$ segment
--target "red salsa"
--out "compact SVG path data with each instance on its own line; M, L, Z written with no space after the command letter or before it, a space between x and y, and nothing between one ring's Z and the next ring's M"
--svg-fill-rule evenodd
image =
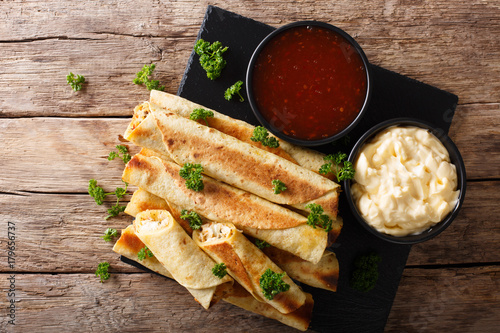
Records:
M352 44L341 35L329 29L315 26L298 26L286 30L276 36L267 43L258 56L253 71L252 88L256 103L261 114L273 127L288 136L304 140L317 140L330 137L342 131L356 118L364 103L367 87L367 74L362 58Z

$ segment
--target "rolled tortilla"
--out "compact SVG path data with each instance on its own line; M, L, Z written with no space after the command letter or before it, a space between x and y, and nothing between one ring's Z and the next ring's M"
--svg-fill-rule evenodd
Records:
M194 163L201 164L206 175L261 197L278 204L289 205L301 210L309 212L306 206L312 202L321 205L328 216L335 222L338 209L338 197L339 185L332 181L320 175L269 152L265 151L219 131L173 113L156 108L150 103L157 126L162 134L163 142L170 156L177 164ZM274 193L273 180L279 180L284 183L287 189L279 194Z
M335 254L330 251L325 251L321 259L317 264L313 264L289 253L274 247L267 247L262 250L266 255L282 269L288 273L290 277L307 285L335 292L337 290L337 286L339 275L339 264Z
M151 257L147 257L143 260L139 260L138 255L139 251L146 246L138 237L135 233L133 224L122 230L121 235L113 247L113 251L129 259L133 260L159 274L169 278L174 279L172 275L158 260L155 256ZM203 304L206 309L206 303L210 301L208 307L213 305L225 295L225 291L223 289L208 291L205 289L198 289L186 288L198 303Z
M314 302L311 294L306 293L306 301L304 305L295 311L288 314L283 314L267 304L258 301L242 287L235 282L232 287L224 296L223 300L229 303L251 312L265 316L265 317L277 320L287 325L303 331L307 330L311 319L312 311ZM139 250L145 246L135 233L133 225L129 225L126 229L122 230L121 236L115 244L113 250L117 253L137 262L147 268L163 276L173 279L169 271L154 257L149 257L143 260L139 260L137 256ZM187 289L196 299L198 290L194 289ZM214 301L215 297L211 300Z
M135 232L140 239L151 251L158 260L172 275L177 282L189 289L195 289L199 291L201 295L195 299L206 309L210 306L214 294L224 293L231 287L233 280L227 276L221 279L213 275L211 270L216 263L200 249L173 218L168 211L162 210L149 210L137 214L134 224Z
M152 194L140 188L134 192L130 200L125 209L125 213L134 217L139 213L143 211L150 210L166 210L171 213L170 209L166 201L159 197Z
M214 112L215 117L209 119L209 123L220 133L230 139L236 137L236 143L259 148L258 151L265 149L272 155L288 165L287 170L294 169L294 163L298 163L306 174L301 179L302 172L291 172L292 182L285 176L291 173L287 172L283 175L277 166L273 172L260 172L252 167L238 169L247 179L242 178L226 169L235 163L230 163L220 167L216 165L207 168L208 174L216 178L280 204L291 204L296 208L308 213L308 209L304 208L310 203L315 203L321 205L328 216L336 223L336 218L338 207L338 196L339 186L317 173L321 165L325 163L323 159L323 154L289 144L283 141L281 145L294 154L295 158L280 148L269 148L250 140L254 127L244 122ZM159 113L176 113L188 122L190 112L201 105L196 104L176 96L152 91L151 96L151 103L146 102L136 107L133 118L124 134L124 138L140 146L153 150L167 159L167 156L173 157L162 143L162 134L156 125L153 116L152 111ZM285 183L288 189L279 195L274 195L271 181L275 179L279 179ZM300 179L305 180L310 179L308 186L301 186ZM322 183L328 184L331 190L325 192L325 187L321 188ZM182 147L200 148L200 145L182 145ZM260 168L271 167L270 161L265 165L261 163ZM217 151L216 143L209 140L212 147ZM232 158L230 162L241 161L237 158ZM207 153L210 149L202 148L202 152ZM273 178L278 175L286 180ZM343 225L336 225L335 228L340 229ZM306 175L313 170L313 175ZM185 138L179 141L187 142ZM224 155L229 155L219 149ZM177 159L177 163L182 164L179 159ZM191 124L197 123L189 120ZM196 152L190 155L195 156ZM318 190L323 194L319 195Z
M311 294L305 292L306 300L303 306L294 311L287 314L284 314L278 311L273 307L266 303L260 302L253 297L249 292L245 290L242 286L235 282L231 291L225 295L223 300L227 302L251 312L265 316L265 317L277 320L284 324L302 331L306 331L308 329L311 319L314 302Z
M232 223L245 232L255 237L263 240L279 248L292 253L306 260L316 263L320 260L328 242L328 234L322 229L309 226L305 217L281 206L276 205L256 196L204 176L205 189L199 192L195 192L186 188L185 182L179 175L180 167L176 164L164 161L156 157L147 157L139 155L134 156L125 168L122 177L124 181L137 186L178 206L190 211L194 211L212 221Z
M185 118L189 118L192 111L197 108L203 108L212 111L215 117L207 119L209 126L219 131L234 137L242 141L253 145L259 148L269 151L293 162L294 161L299 165L312 171L318 172L321 166L325 163L324 158L325 155L319 152L302 147L293 145L285 141L280 140L280 147L276 149L264 146L259 142L250 141L255 127L243 121L235 119L203 106L192 102L181 97L171 94L156 90L152 90L150 94L150 102L177 114Z
M288 290L277 294L271 300L265 297L259 282L262 275L269 269L276 273L281 274L282 270L230 223L210 223L204 225L199 229L193 231L193 239L195 243L207 253L217 262L225 264L230 275L251 294L259 301L267 303L283 313L289 313L301 307L305 302L306 297L304 292L285 274L282 279L286 283L290 286Z
M181 215L181 210L176 206L169 203L165 200L143 189L140 188L134 192L129 202L126 207L124 212L134 217L139 213L143 211L150 210L167 210L172 216L181 226L190 236L192 233L192 229L189 224L189 221L184 220L180 217Z

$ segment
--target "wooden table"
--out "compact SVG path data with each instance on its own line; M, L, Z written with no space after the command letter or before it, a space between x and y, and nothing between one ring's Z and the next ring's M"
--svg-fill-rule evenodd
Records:
M196 306L183 288L120 262L108 243L99 238L107 227L123 228L132 221L127 215L105 221L106 207L96 205L87 193L88 179L95 178L106 190L119 186L123 163L105 159L118 143L136 104L148 99L148 90L132 83L135 74L144 64L157 63L156 76L166 87L166 92L176 92L208 3L204 1L27 1L0 1L0 166L0 282L1 290L0 331L24 332L115 331L221 331L283 332L286 326L223 303L208 312ZM500 323L500 129L500 5L498 1L395 1L355 3L351 1L314 1L293 2L265 1L216 1L215 5L274 26L305 19L315 19L335 24L352 34L362 46L371 62L458 95L459 101L450 134L462 153L467 168L468 188L464 206L459 216L447 230L435 239L413 247L386 326L386 331L403 332L440 331L446 329L458 329L463 332L493 332ZM74 93L65 81L69 71L84 75L87 81L82 91ZM94 274L97 262L111 262L111 278L102 285ZM14 263L8 257L8 226L15 241ZM15 319L9 316L9 300L15 300Z

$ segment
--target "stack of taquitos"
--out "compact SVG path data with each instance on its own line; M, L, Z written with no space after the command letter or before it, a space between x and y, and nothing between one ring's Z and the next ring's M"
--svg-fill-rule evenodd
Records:
M198 213L205 222L235 226L249 236L263 240L274 246L266 250L272 260L262 253L238 231L232 256L219 250L226 245L218 245L219 251L210 250L196 236L200 234L196 230L193 237L204 250L217 262L225 262L228 257L239 258L241 265L228 269L246 289L246 293L241 291L242 286L238 284L226 298L232 300L250 297L252 301L245 302L244 308L262 308L262 303L270 305L279 311L292 314L311 305L310 295L306 295L286 276L292 287L293 295L283 304L267 304L260 293L256 282L262 271L262 266L252 264L252 259L262 255L265 262L276 270L290 272L290 277L314 286L335 291L338 277L338 263L333 253L324 250L340 233L342 221L337 215L339 185L317 173L323 161L323 155L280 141L280 148L268 148L250 140L254 128L245 123L214 112L215 117L208 119L208 127L201 123L187 119L194 109L203 107L173 95L152 91L151 102L136 107L133 119L125 133L125 138L144 148L127 165L122 176L123 180L140 188L125 211L133 216L145 209L167 209L190 235L192 231L187 221L180 219L180 211L184 209ZM179 174L181 166L186 163L200 163L204 169L203 181L204 189L198 192L186 188L184 179ZM306 217L311 203L319 204L333 221L331 233L319 227L310 226ZM165 252L159 241L153 242L140 232L150 228L142 226L139 218L135 232L155 253ZM287 190L278 195L273 193L272 182L275 178L285 183ZM166 268L170 257L163 257L161 261ZM251 276L250 271L255 275L249 280L243 278ZM234 274L235 268L242 274ZM323 274L326 278L316 278ZM233 242L228 239L225 244Z

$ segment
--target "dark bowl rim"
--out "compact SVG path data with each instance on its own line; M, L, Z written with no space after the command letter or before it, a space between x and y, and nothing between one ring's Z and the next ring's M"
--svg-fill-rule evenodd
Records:
M277 137L290 143L301 146L317 146L329 143L339 139L349 133L360 121L368 108L372 93L373 84L372 79L371 67L366 55L360 45L350 35L340 28L325 22L312 20L305 20L290 23L277 28L265 37L256 48L253 53L248 64L246 75L246 90L249 103L254 114L261 124ZM344 129L338 133L329 137L316 140L303 140L288 136L273 127L261 114L258 109L253 92L252 85L253 70L256 61L260 53L270 40L284 31L295 27L308 25L319 26L333 31L343 36L356 50L362 59L365 69L367 80L367 88L364 102L355 119Z
M428 122L413 118L403 117L405 118L396 118L381 122L370 129L357 141L350 153L348 159L352 164L356 160L360 152L362 146L376 135L383 130L393 126L413 126L423 128L428 130L433 134L443 143L449 154L451 162L455 165L457 173L457 187L460 191L459 197L453 210L440 222L421 233L416 235L400 236L395 236L379 232L368 224L363 218L359 212L353 199L350 187L352 182L351 180L344 180L344 190L346 198L352 213L358 222L370 233L388 242L399 244L414 244L426 241L436 236L446 229L457 216L464 202L466 190L466 169L461 155L455 144L443 130L434 127Z

